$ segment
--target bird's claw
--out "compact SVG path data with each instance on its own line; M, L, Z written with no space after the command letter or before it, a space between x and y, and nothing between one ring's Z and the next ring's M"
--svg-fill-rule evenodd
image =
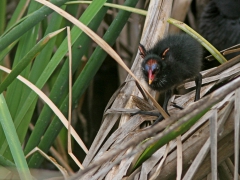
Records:
M139 110L139 111L134 113L130 113L131 117L132 116L139 114L147 115L152 116L156 116L157 118L152 125L152 126L156 125L156 124L164 119L162 115L158 112L145 111Z
M185 109L184 108L178 105L174 102L172 102L172 106L181 110Z

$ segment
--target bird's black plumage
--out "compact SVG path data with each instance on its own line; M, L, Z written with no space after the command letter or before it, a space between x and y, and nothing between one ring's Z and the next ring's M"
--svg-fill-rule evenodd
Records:
M200 19L199 31L201 35L205 38L219 50L222 50L230 47L240 43L240 0L213 0L208 3L204 9ZM228 58L233 57L232 55ZM207 52L206 55L208 55Z
M178 35L171 35L157 42L153 47L148 50L147 51L143 45L139 45L140 54L143 59L142 66L142 70L144 78L151 88L157 91L165 91L165 99L163 107L166 112L167 110L167 104L171 96L172 89L176 86L180 84L185 80L189 78L195 77L195 81L197 85L197 92L195 97L195 101L199 99L200 95L201 80L201 76L200 72L202 63L202 48L200 44L193 38L186 34L180 34Z

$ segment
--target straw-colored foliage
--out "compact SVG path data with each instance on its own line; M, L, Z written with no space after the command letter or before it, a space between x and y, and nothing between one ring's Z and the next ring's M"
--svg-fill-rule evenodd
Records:
M240 55L226 60L223 55L239 51L238 45L220 53L196 32L200 13L204 4L203 1L195 1L196 12L191 12L191 0L180 1L166 0L102 0L71 2L64 0L29 0L11 1L1 0L0 5L0 41L1 79L0 90L1 94L0 117L0 177L6 179L30 179L31 177L41 179L47 178L70 179L123 179L128 180L133 179L150 180L157 179L165 180L176 179L228 179L239 178L239 162L240 96ZM168 33L180 33L181 29L198 40L207 50L214 55L208 58L217 60L222 64L201 72L203 79L201 90L201 97L199 101L193 103L195 92L195 83L191 78L175 89L177 93L170 100L168 107L169 116L156 101L163 96L152 90L144 81L140 67L142 59L138 51L139 42L148 48L154 45L158 39L165 37ZM140 109L147 111L159 111L165 119L154 126L150 125L156 117L144 115L131 115ZM187 19L188 25L182 23ZM42 171L43 167L50 171ZM183 110L176 108L179 105Z

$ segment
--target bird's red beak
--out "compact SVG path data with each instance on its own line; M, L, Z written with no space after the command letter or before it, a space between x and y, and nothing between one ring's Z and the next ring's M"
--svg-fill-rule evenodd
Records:
M152 69L149 69L148 74L149 82L149 84L150 86L154 78L154 75L152 73Z

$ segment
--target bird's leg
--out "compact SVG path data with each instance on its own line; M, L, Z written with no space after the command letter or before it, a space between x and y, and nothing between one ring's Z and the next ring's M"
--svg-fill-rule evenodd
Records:
M195 78L196 88L196 92L194 101L198 101L200 98L200 93L202 82L202 75L199 73Z
M168 111L167 110L167 106L170 99L172 95L172 89L170 89L165 92L165 96L163 106L164 111L169 115Z
M200 93L202 82L202 75L200 73L195 77L196 89L195 100L193 101L196 101L200 99ZM172 89L170 89L165 92L165 96L164 101L163 108L168 115L169 115L168 110L167 112L167 107L170 97L171 99L172 93ZM163 116L160 114L153 124L152 126L156 124L162 120L163 120ZM180 106L174 105L181 109L184 109L180 107L178 107Z
M200 72L195 78L196 90L194 102L195 100L195 102L199 100L200 98L200 93L202 82L202 76ZM184 109L176 104L173 104L173 106L182 110Z
M172 93L172 89L170 89L166 91L165 94L163 106L164 111L170 116L168 112L167 107L170 97L171 99ZM158 117L152 125L152 126L156 125L156 124L164 119L163 117L159 112L159 116Z
M151 116L156 116L158 117L154 122L152 125L153 126L164 119L162 115L160 114L162 113L157 112L141 111L141 110L135 113L132 113L131 116L138 114L150 115ZM169 115L168 110L167 112L167 108L168 102L172 95L172 89L168 90L165 93L164 101L163 106L164 111Z

